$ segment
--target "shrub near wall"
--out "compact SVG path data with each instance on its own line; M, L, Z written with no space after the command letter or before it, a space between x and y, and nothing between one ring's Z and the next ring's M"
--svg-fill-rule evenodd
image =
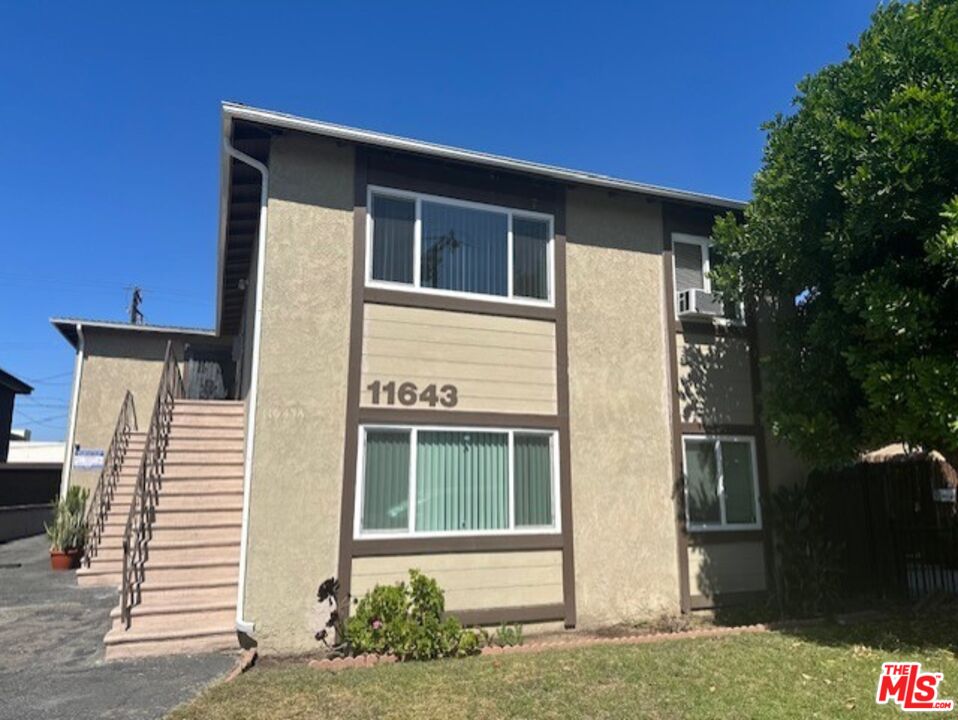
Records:
M444 594L436 581L413 569L408 584L403 582L390 586L377 585L357 602L350 616L345 622L341 622L337 610L333 610L327 628L336 628L339 643L332 649L347 655L373 654L394 656L401 660L427 660L449 657L463 657L476 654L481 650L482 636L479 631L465 628L453 617L444 617ZM322 584L318 594L321 602L334 599L338 584L331 578ZM326 640L326 630L316 635L319 640Z

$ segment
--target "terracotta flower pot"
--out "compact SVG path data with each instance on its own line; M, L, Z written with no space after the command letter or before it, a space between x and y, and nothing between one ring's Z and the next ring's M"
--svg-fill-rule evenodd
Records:
M75 569L79 567L82 554L82 549L74 548L63 551L51 550L50 552L51 568L56 571Z

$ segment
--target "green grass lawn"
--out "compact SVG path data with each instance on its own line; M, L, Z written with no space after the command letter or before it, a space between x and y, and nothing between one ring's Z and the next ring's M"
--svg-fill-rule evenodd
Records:
M170 718L214 720L228 718L630 718L774 718L891 717L901 713L895 706L877 707L873 700L881 663L886 660L919 660L925 669L945 673L940 697L958 699L958 625L948 612L918 619L906 616L842 626L832 623L783 632L704 639L681 639L639 646L609 646L383 666L331 674L307 668L303 662L265 663L230 683L212 687L194 701L174 711Z

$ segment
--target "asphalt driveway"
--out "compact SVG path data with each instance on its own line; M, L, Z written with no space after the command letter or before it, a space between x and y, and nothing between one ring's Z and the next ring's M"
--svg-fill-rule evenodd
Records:
M158 718L228 672L236 658L227 654L168 657L106 663L103 659L102 638L110 626L109 611L116 605L117 593L109 588L78 588L72 572L53 573L49 568L46 537L40 536L0 545L0 720L117 718L126 719Z

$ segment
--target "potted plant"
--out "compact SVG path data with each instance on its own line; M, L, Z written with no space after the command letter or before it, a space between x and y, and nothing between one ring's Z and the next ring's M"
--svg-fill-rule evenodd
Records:
M89 490L76 486L71 486L65 497L54 503L53 510L53 522L44 526L51 543L50 553L52 570L65 570L78 568L86 538L87 530L85 515L85 508Z

